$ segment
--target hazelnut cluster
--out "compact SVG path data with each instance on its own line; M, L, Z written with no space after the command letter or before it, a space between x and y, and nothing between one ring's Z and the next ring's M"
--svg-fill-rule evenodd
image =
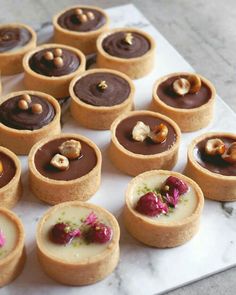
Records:
M32 101L30 95L28 94L23 94L18 102L18 108L21 110L25 111L29 109L31 109L32 113L37 114L41 114L43 110L42 107L42 105L37 103L35 104L31 104Z
M84 23L90 20L94 20L95 18L94 13L92 11L84 12L81 8L77 8L76 10L75 8L75 14L78 20L82 23Z
M158 125L156 125L152 128L149 126L145 124L141 121L138 121L134 127L132 131L132 138L137 141L143 142L146 138L150 138L154 143L161 143L165 141L167 137L168 133L168 127L164 124L162 123Z
M56 48L52 51L49 50L45 52L43 58L44 56L44 59L48 61L52 61L55 67L56 66L58 68L62 67L64 65L63 56L62 58L63 52L61 48Z
M201 86L201 79L198 75L194 74L190 75L185 78L181 77L177 79L173 82L173 89L175 93L181 96L188 94L188 93L193 94L197 93L200 90Z
M224 161L231 163L236 163L236 142L234 142L227 148L225 144L221 139L215 138L214 139L210 139L206 142L205 149L206 154L213 156L220 155Z

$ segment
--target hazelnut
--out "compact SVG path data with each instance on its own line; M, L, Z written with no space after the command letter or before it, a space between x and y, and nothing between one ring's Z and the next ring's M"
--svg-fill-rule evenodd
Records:
M27 101L26 101L22 99L20 101L19 99L18 105L19 109L23 110L27 110L29 107Z
M94 13L90 11L87 13L87 17L91 20L94 20L95 18Z
M86 14L82 14L78 15L78 17L81 23L84 23L88 21L88 18Z
M63 59L61 57L58 57L54 58L54 65L59 68L61 68L64 64Z
M51 159L50 163L52 166L62 171L67 170L69 167L69 161L65 156L58 154L57 154Z
M132 131L132 138L136 141L138 141L143 142L148 136L150 132L150 128L149 126L144 124L142 121L138 121L134 127Z
M132 45L133 43L133 37L132 33L126 33L125 36L125 41L128 45Z
M154 126L154 127L150 133L150 135L149 136L154 143L161 143L165 141L167 137L168 133L168 127L164 124L161 123L161 124Z
M187 77L187 81L188 80L190 84L190 88L189 93L193 94L198 92L200 90L201 86L202 82L201 84L201 79L198 75L194 74L190 75Z
M81 145L79 141L75 140L71 139L73 140L68 140L64 142L59 146L59 150L61 154L69 159L75 159L79 157L81 152Z
M61 57L62 55L62 49L58 48L55 48L53 54L54 52L54 57Z
M42 105L37 103L38 104L33 104L31 107L32 112L36 114L41 114L43 110L42 107Z
M52 61L54 58L54 56L52 52L50 51L46 51L43 56L44 56L44 59L48 61Z
M182 96L188 93L189 93L190 87L191 86L189 81L187 79L183 78L180 78L176 79L173 83L173 89L175 93Z
M107 85L105 80L101 81L99 81L101 82L97 85L99 89L104 90L109 86Z
M222 156L223 159L227 162L232 163L236 163L236 142L232 143Z
M75 14L78 15L79 15L83 14L83 10L79 8L76 8L75 10Z
M3 172L3 164L1 160L0 163L0 176Z
M224 154L225 150L225 146L224 142L220 139L216 138L212 139L209 139L206 143L205 148L205 152L209 155L220 155Z
M31 103L31 98L29 94L23 94L21 98L27 102L28 104Z

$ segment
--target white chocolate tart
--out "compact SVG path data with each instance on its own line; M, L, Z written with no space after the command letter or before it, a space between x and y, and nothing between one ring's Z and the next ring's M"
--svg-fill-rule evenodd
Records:
M37 241L38 257L40 263L45 273L60 283L70 285L83 285L92 284L103 279L111 273L115 268L119 259L119 242L120 232L118 223L113 215L106 210L98 206L77 201L73 201L57 205L47 211L40 221L38 225L36 241Z
M199 228L200 217L203 209L204 201L203 193L199 187L194 181L179 173L161 170L152 170L139 175L132 180L129 184L126 193L126 200L123 213L125 225L130 234L136 239L149 246L160 248L164 248L175 247L183 244L190 240L197 232Z

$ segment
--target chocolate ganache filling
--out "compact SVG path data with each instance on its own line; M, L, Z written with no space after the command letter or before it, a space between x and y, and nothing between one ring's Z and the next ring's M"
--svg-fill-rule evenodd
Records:
M130 87L128 82L123 78L117 75L110 73L105 72L95 73L87 75L79 79L76 83L74 87L74 91L76 96L81 100L86 103L95 106L112 106L120 104L127 99L130 93ZM102 87L105 86L105 88Z
M76 13L76 9L75 9L71 9L63 13L58 19L58 24L63 28L72 31L83 32L87 32L96 30L103 26L106 22L106 18L105 17L100 11L93 9L85 8L81 8L81 11L86 17L86 21L81 21L80 17L81 16ZM87 14L92 13L93 15L92 19L89 18ZM78 11L80 8L77 9Z
M205 152L205 146L208 140L211 139L217 138L222 140L228 149L229 145L236 141L236 139L228 137L210 137L212 138L208 138L201 141L195 146L194 151L194 156L197 162L204 168L214 173L215 173L227 176L236 176L236 163L230 163L226 161L219 155L210 155Z
M39 172L41 174L46 177L50 179L59 180L63 180L67 181L76 179L81 177L85 175L91 171L95 167L97 163L97 157L95 152L93 148L85 142L80 140L81 146L81 155L77 158L69 161L69 169L62 171L57 169L50 164L51 159L57 154L59 153L59 146L64 142L74 138L62 138L60 139L56 139L47 143L38 149L35 155L35 160L34 158L36 168Z
M1 188L8 184L15 175L16 171L16 167L14 161L7 155L2 152L0 152L0 165L2 168L0 172L0 188Z
M54 76L56 77L66 75L75 72L78 68L80 64L80 60L79 56L75 53L66 49L62 49L62 54L59 58L63 61L62 62L58 67L55 62L55 57L51 60L47 60L49 59L45 58L46 54L46 52L54 52L55 48L47 48L49 49L44 49L37 52L33 54L29 61L29 65L31 69L37 73L42 75L51 77Z
M156 92L161 101L170 106L175 108L188 109L196 108L201 106L207 103L210 99L212 95L212 94L211 90L207 84L202 81L201 87L199 91L198 92L193 94L189 93L186 94L182 96L175 93L173 89L173 84L176 79L181 78L185 78L188 76L178 76L174 77L171 77L166 80L160 84L157 88L157 92Z
M31 40L32 36L31 32L24 28L18 27L20 28L5 27L0 29L0 53L2 53L19 49L24 46Z
M20 108L18 104L22 97L20 96L13 97L7 100L0 105L0 122L8 127L20 130L34 130L39 129L48 124L54 119L55 115L55 110L51 103L45 99L34 95L30 95L31 101L29 104L28 109L24 110ZM40 104L42 108L42 113L34 113L31 108L35 104Z
M136 154L148 155L152 155L164 152L164 151L168 150L173 146L177 139L177 135L173 127L167 122L163 120L153 116L147 115L138 115L134 116L131 116L121 121L118 125L116 129L116 136L119 143L126 149ZM166 125L168 129L168 133L167 137L165 141L161 143L155 143L148 139L142 142L136 141L132 138L132 131L134 127L138 121L142 121L144 124L149 125L151 129L155 126L162 123Z
M107 36L103 41L102 44L103 49L109 54L116 57L125 58L132 58L139 57L143 55L149 50L150 50L150 43L147 39L147 38L142 35L138 33L133 32L131 33L121 32L117 32ZM127 34L131 34L131 35L127 42L126 37L127 39Z

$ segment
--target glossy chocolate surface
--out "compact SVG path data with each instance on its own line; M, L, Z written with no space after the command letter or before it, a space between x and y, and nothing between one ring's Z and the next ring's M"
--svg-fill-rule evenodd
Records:
M50 164L51 160L55 154L59 153L59 147L63 142L74 138L60 138L62 139L57 139L49 142L44 145L37 151L35 155L35 160L34 158L36 168L39 172L39 173L48 178L56 180L67 180L65 181L76 179L81 177L85 175L91 171L95 167L97 163L97 158L96 154L94 150L91 146L84 142L80 141L82 147L81 152L81 156L77 159L73 160L69 160L69 168L65 171L61 171Z
M125 40L125 36L126 32L117 32L107 36L103 41L102 44L103 49L109 54L116 57L125 58L132 58L139 57L145 54L145 53L149 51L150 48L150 44L147 38L142 35L138 33L132 32L133 39L132 40L132 45L128 44Z
M174 129L170 124L163 120L153 116L147 115L134 115L136 116L131 116L121 121L118 125L116 129L116 136L119 143L126 149L136 154L148 155L152 155L160 153L170 149L175 143L177 138L177 135ZM168 135L166 140L162 143L153 143L150 139L146 139L144 142L140 142L136 141L132 138L132 131L134 127L138 121L141 121L152 128L156 125L158 125L161 123L165 124L168 128Z
M188 94L181 96L175 93L172 86L174 81L179 78L186 78L186 76L177 76L175 77L171 77L166 80L159 85L156 92L161 101L170 106L175 108L186 109L190 109L199 107L203 105L208 102L212 95L212 94L211 90L207 84L202 81L202 85L200 89L197 93L193 94L188 93Z
M217 138L222 139L225 144L227 149L231 143L236 142L236 139L235 139L228 137L210 137L208 138L203 140L198 143L195 147L193 153L194 151L194 157L197 162L204 168L214 173L215 173L227 176L236 176L236 163L232 164L225 161L224 161L220 155L214 155L216 156L208 155L205 151L205 146L208 140L213 138Z
M0 122L6 126L16 129L21 130L34 130L39 129L48 124L54 119L55 115L55 110L52 104L47 100L40 97L34 95L30 95L31 99L31 103L29 103L29 110L21 110L18 106L18 102L23 98L20 96L13 97L3 102L0 106ZM42 107L42 113L36 114L32 112L31 107L34 104L40 104Z
M120 104L127 99L130 93L130 87L128 82L123 78L117 75L110 73L105 72L101 73L93 73L85 76L79 79L76 83L74 87L74 91L76 96L81 100L86 103L95 106L112 106ZM102 89L97 86L101 81L105 81L107 85L107 89Z
M1 173L0 171L0 188L1 188L8 184L15 175L16 173L16 167L14 162L9 156L4 153L0 151L0 160L2 164L3 168L3 172Z

